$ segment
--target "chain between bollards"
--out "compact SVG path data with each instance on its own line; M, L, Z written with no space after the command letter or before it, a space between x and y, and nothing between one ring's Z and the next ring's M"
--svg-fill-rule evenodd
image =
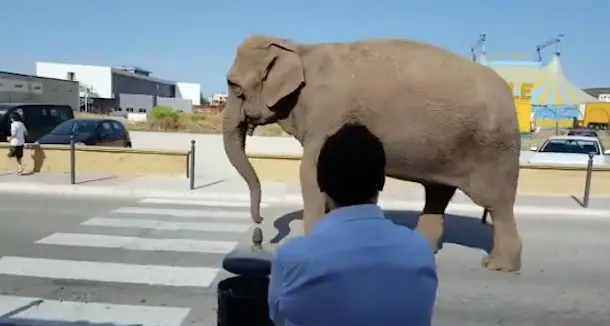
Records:
M70 138L70 182L72 185L76 184L75 157L75 142L74 135L71 135Z
M593 167L593 162L595 154L594 152L587 153L589 158L588 161L586 173L586 179L584 192L583 199L583 206L584 208L588 208L589 204L590 191Z
M190 158L189 161L190 165L189 170L188 176L189 174L189 186L190 190L194 190L195 188L195 140L191 140Z

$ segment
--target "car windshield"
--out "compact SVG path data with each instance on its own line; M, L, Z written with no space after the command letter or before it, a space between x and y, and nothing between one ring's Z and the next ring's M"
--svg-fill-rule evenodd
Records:
M97 121L77 120L69 120L59 125L49 133L59 135L64 135L84 133L90 133L94 131L97 125Z
M600 149L597 141L578 139L553 139L547 141L543 146L539 152L554 153L563 153L586 154L592 152L599 156L600 152Z

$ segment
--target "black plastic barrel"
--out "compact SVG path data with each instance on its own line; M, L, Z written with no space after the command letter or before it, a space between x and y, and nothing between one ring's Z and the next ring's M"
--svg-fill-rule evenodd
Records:
M269 281L269 277L256 277L236 276L225 279L219 282L217 290L218 303L217 314L217 326L274 326L273 322L270 320L267 301Z

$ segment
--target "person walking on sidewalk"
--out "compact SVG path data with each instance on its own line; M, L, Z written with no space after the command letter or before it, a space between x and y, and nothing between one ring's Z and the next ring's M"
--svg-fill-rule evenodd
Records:
M9 149L8 158L15 158L18 166L17 167L16 173L20 174L24 171L24 167L22 161L25 143L25 138L27 135L27 130L23 122L20 114L14 111L11 115L11 135L9 138Z
M314 223L310 234L289 240L277 250L272 264L268 300L270 316L277 326L396 326L400 325L421 326L430 326L438 283L434 254L429 242L422 236L408 228L396 225L385 217L382 210L377 204L379 194L384 187L386 160L383 143L364 126L355 124L345 126L327 139L320 152L317 165L317 183L325 196L328 213Z

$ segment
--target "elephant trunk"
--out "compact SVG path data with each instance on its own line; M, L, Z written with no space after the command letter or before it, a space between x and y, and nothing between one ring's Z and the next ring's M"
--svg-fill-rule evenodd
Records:
M248 185L250 193L250 208L252 220L257 224L262 222L262 218L260 214L261 192L261 186L260 181L255 171L247 157L245 152L246 134L248 127L245 119L234 119L230 115L238 111L229 111L237 108L232 108L227 105L225 109L229 116L228 118L226 113L223 123L223 141L226 154L231 164L238 172Z

